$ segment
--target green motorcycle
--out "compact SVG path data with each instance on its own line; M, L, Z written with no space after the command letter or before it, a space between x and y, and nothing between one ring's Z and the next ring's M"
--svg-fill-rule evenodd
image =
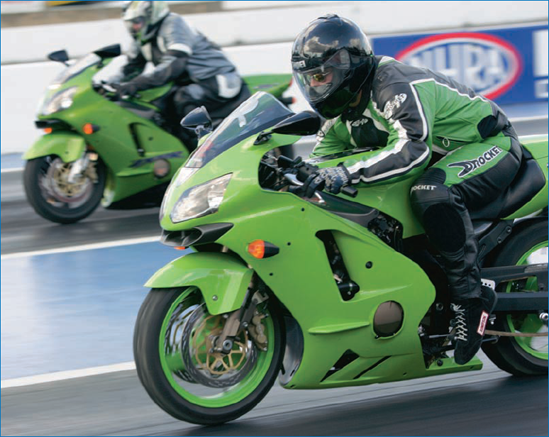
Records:
M171 120L169 106L172 84L142 92L135 99L118 99L114 89L93 82L93 78L121 53L119 44L98 50L69 66L67 53L63 51L53 52L48 58L68 65L48 88L40 103L37 125L46 134L36 141L23 157L28 161L24 173L24 186L28 200L38 214L51 221L64 224L76 222L90 215L100 204L109 209L119 209L158 206L173 175L186 160L196 145L196 139L183 133L178 120ZM260 75L244 78L251 92L266 91L289 104L289 99L281 96L289 86L292 75ZM242 93L216 114L212 114L214 124L218 124L248 96L244 87Z
M482 362L476 357L466 365L456 365L452 355L454 334L447 282L436 253L410 209L409 194L413 179L345 191L355 199L318 192L311 198L304 197L301 180L307 175L308 164L270 153L318 130L319 120L313 112L294 114L269 94L257 93L224 121L218 129L201 140L200 146L175 176L165 196L161 210L162 242L179 249L192 247L195 251L173 261L154 274L145 286L152 288L138 314L134 335L134 355L139 378L152 399L169 414L184 421L208 425L232 421L252 409L268 392L278 375L280 384L286 389L315 389L373 384L482 369ZM482 348L498 367L516 375L547 375L547 331L547 225L547 164L548 160L547 135L521 138L530 155L509 189L502 193L505 200L503 217L475 216L475 227L479 240L483 281L497 288L499 299ZM314 161L317 166L333 166L346 158L341 154ZM186 125L201 128L200 110L184 119Z

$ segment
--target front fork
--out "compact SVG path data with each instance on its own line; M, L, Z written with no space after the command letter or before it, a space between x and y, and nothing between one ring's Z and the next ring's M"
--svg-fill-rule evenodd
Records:
M68 183L73 184L86 175L91 179L94 183L97 182L97 174L89 172L90 161L96 162L99 156L95 153L91 153L84 151L80 158L73 163L71 167L67 180Z
M265 290L265 286L261 283L259 287L255 286L257 279L255 276L252 280L242 307L232 312L225 315L226 321L222 332L219 337L215 340L213 351L227 354L231 352L233 345L234 339L242 329L247 329L252 339L258 348L263 351L267 350L267 339L262 321L266 316L257 310L258 305L268 300L268 296Z

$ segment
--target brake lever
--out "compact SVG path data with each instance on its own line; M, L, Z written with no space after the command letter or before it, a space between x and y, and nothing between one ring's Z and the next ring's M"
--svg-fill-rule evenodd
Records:
M284 174L284 178L289 181L291 185L289 188L289 192L296 195L300 197L304 197L303 188L304 183L299 180L297 174L286 172ZM317 203L322 205L326 203L320 192L315 191L314 195L315 196L309 199Z
M352 198L356 198L358 194L358 190L356 188L349 186L347 186L343 188L341 192L343 194Z
M292 169L297 167L303 162L302 158L298 156L298 157L292 160L292 159L287 157L283 155L282 155L277 158L277 164L280 168L287 169Z

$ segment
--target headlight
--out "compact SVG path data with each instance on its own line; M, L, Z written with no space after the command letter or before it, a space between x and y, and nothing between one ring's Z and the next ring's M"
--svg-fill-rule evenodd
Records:
M42 105L41 114L47 116L60 111L67 109L71 107L73 103L73 98L78 88L79 87L72 87L61 91L57 93L48 100Z
M223 200L227 186L233 174L229 174L222 177L194 187L184 192L175 205L170 215L172 223L176 223L208 215L217 212Z
M166 208L168 201L172 196L174 191L185 182L199 170L198 168L193 168L181 167L173 178L164 196L160 209L159 219L161 222L166 213Z

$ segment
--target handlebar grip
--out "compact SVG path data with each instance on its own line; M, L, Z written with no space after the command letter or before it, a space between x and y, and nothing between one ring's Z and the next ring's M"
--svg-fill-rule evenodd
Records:
M358 194L358 190L356 188L349 186L347 186L342 189L342 194L354 198L356 198Z
M309 176L310 176L315 173L318 168L318 167L312 165L306 164L302 164L304 165L299 166L297 174L297 179L302 182L306 182Z

